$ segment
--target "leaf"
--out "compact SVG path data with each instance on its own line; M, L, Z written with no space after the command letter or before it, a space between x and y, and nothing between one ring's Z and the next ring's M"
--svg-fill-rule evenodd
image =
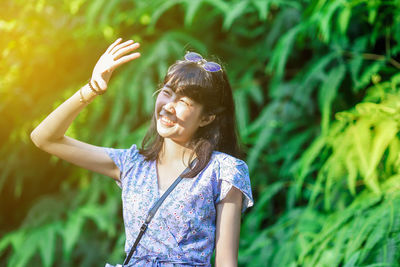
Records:
M32 229L34 230L28 231L27 230L26 235L23 241L20 245L19 247L14 247L14 252L11 256L7 264L7 266L12 267L21 267L26 266L29 261L33 256L38 248L38 244L41 238L41 234L40 230Z
M56 245L55 240L56 234L59 230L60 223L52 223L40 228L39 229L41 237L39 240L38 248L43 262L43 266L48 267L52 266L54 262L55 249Z
M302 155L300 161L300 168L296 178L295 185L296 183L296 195L299 196L305 178L309 173L311 169L311 165L320 153L324 146L326 141L324 136L318 136Z
M257 132L257 131L261 131L264 126L272 119L271 112L272 107L271 106L267 106L263 108L256 119L249 125L247 130L247 134L251 134Z
M178 4L180 4L184 2L183 0L171 0L167 1L158 1L151 4L156 5L157 5L157 7L152 14L151 18L151 22L149 24L149 28L154 29L155 26L157 22L160 18L166 11L170 9L174 6Z
M110 19L111 13L121 4L119 0L114 0L112 1L107 1L102 9L99 21L104 25L106 25L113 24L112 20L111 22Z
M126 100L123 94L117 94L116 98L115 98L112 110L110 121L108 125L113 129L117 128L117 126L121 121L123 114L125 103Z
M63 252L64 258L69 259L70 259L71 253L73 248L79 239L84 223L84 218L78 213L70 212L70 213L66 222L65 223L64 227L59 229L60 233L62 236L64 241L63 244Z
M322 133L326 133L328 130L330 120L331 112L331 107L334 100L337 94L338 89L344 77L345 72L345 68L343 65L339 65L339 66L331 70L324 81L321 87L319 94L319 103L322 115L322 120L321 125L322 129Z
M382 68L383 64L384 63L377 61L379 62L373 62L370 64L368 64L363 73L358 77L358 81L354 87L355 91L357 91L362 88L370 84L372 75L378 73L381 68Z
M323 228L320 232L306 248L305 247L299 257L299 263L303 262L307 254L311 251L322 242L326 241L328 238L332 238L332 235L334 235L338 229L348 222L356 213L358 214L365 210L374 205L381 200L381 197L373 194L367 191L364 191L355 199L351 205L344 210L342 210L339 212L331 214L326 220L326 223ZM315 256L313 260L316 260Z
M372 252L372 248L380 241L384 238L387 233L387 225L388 221L383 218L379 220L376 220L377 224L376 227L374 227L372 231L367 237L364 248L362 250L360 256L360 261L361 261L365 258Z
M264 216L259 216L265 213L270 200L284 187L285 183L285 182L280 181L272 184L267 187L265 191L262 192L262 194L254 208L253 208L246 221L245 226L246 229L252 229L253 231L258 230L256 229L261 230L260 226L261 226L262 221L264 218Z
M356 182L358 171L357 173L357 168L355 164L355 161L353 153L350 150L349 153L348 153L345 161L346 169L348 172L347 180L349 189L353 196L356 195Z
M95 1L92 1L90 5L87 10L86 17L87 15L88 27L93 29L94 25L97 25L96 16L97 18L98 14L103 6L105 2L105 0L99 0Z
M20 230L10 233L9 240L12 245L13 249L16 251L21 247L23 242L25 241L26 233L25 229L18 229Z
M230 7L228 3L226 1L222 0L203 0L203 1L208 3L209 4L213 7L222 12L223 13L225 13L229 11ZM188 0L189 2L192 0Z
M371 136L369 128L370 126L370 122L364 119L358 121L355 126L350 126L349 130L352 134L352 139L356 149L357 154L356 155L359 161L359 167L361 175L366 176L368 168L368 160L370 157L369 153L370 153Z
M383 215L386 213L380 209L374 209L374 216L368 216L368 214L364 214L364 216L357 216L351 223L351 230L356 231L356 232L353 236L349 241L346 247L345 256L345 263L347 260L351 261L355 254L360 253L360 250L363 246L363 244L368 236L369 236L371 231L376 227L376 223L378 222L377 218L385 220Z
M258 12L260 20L265 21L267 20L267 17L269 9L270 1L260 0L253 0L252 2Z
M283 159L284 161L282 167L280 171L281 176L292 176L296 169L295 164L298 160L297 158L304 152L303 148L309 143L311 139L313 139L315 134L314 129L311 128L305 131L298 134L293 134L291 138L286 143L283 147L282 151L276 156L280 156L279 160Z
M331 33L330 28L330 24L332 20L332 17L336 10L341 7L342 3L342 1L330 1L328 5L327 3L320 17L320 23L319 25L323 39L326 43L330 41L330 35Z
M274 129L270 127L265 127L258 136L256 141L255 144L254 148L251 149L250 152L248 159L248 164L249 170L253 170L255 168L256 162L262 150L272 137L274 132Z
M18 232L10 232L12 233L8 233L3 236L2 237L0 240L0 256L6 248L10 245L13 238L15 238L15 235L18 235ZM20 236L21 242L22 240Z
M244 140L247 135L247 130L246 132L247 127L248 119L249 116L247 108L248 107L247 103L246 94L244 90L236 90L234 96L236 112L236 115L238 124L239 134L240 132Z
M338 19L339 25L340 30L342 34L345 34L347 30L349 22L351 15L352 10L349 4L345 4L341 11Z
M301 80L299 80L299 86L295 92L296 99L301 100L305 95L309 95L313 89L321 80L325 78L325 68L337 57L336 53L332 52L332 53L327 54L320 57L319 56L314 59L310 62L310 66L308 67Z
M345 263L344 267L355 267L356 265L356 263L360 255L360 251L358 251L346 262Z
M224 30L228 30L232 25L235 19L237 19L239 17L244 15L249 3L247 0L241 0L243 1L238 1L234 2L230 5L229 9L225 11L224 21L222 27Z
M382 159L384 151L386 150L389 144L393 139L398 131L397 123L391 120L383 120L376 124L375 129L375 133L371 149L371 156L369 160L369 168L367 172L368 174L373 172L377 167L377 166Z
M184 23L187 28L193 24L194 17L196 13L199 9L201 4L202 4L202 0L192 0L186 2L186 7L185 18Z
M373 4L368 3L368 4L370 8L367 10L369 11L368 16L368 21L371 25L372 24L374 23L377 16L377 11L376 7L373 7ZM370 2L374 2L376 1L372 1Z
M284 68L288 59L289 53L293 46L295 41L295 37L305 28L306 24L299 24L292 28L279 39L278 43L273 50L271 59L267 66L265 71L268 73L274 73L277 79L282 80L284 72Z
M105 231L108 229L110 221L108 215L107 217L107 213L106 206L88 205L86 205L80 209L80 213L81 215L91 219L96 223L100 230Z

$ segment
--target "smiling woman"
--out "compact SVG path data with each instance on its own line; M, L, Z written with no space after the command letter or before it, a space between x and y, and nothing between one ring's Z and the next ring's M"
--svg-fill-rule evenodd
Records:
M167 129L169 133L173 134L172 130L177 131L171 137L185 146L192 147L191 155L199 157L199 162L186 177L192 177L205 167L209 160L214 149L236 157L240 157L240 152L238 147L234 105L231 87L225 72L220 68L215 71L206 70L203 66L207 61L203 60L196 62L186 60L179 60L169 68L157 98L151 127L143 141L140 153L146 156L147 160L155 160L161 151L164 140L162 135L164 131L160 118L166 117L175 124L168 123L163 126L176 126L172 129Z
M126 266L211 266L210 260L215 248L216 266L237 266L237 260L241 215L253 202L249 175L246 163L240 159L236 132L235 113L232 91L225 72L218 63L206 61L198 54L192 52L187 54L184 60L179 60L169 68L156 100L152 122L140 149L134 144L130 148L122 149L95 146L74 139L64 135L70 124L80 111L97 96L105 93L113 70L120 65L140 56L139 52L125 55L138 48L139 44L129 41L122 43L117 39L100 58L94 69L91 81L49 115L31 134L32 141L41 149L82 167L108 176L114 179L122 190L123 212L126 236L125 251L129 255L125 261ZM189 169L171 193L169 189L163 204L158 210L150 224L141 231L144 221L148 222L149 211L161 197L161 193L167 189L185 169Z
M202 127L212 122L216 115L206 116L202 114L203 110L203 106L192 99L188 97L177 94L167 85L165 85L159 94L156 101L156 109L155 113L157 122L157 130L160 136L164 138L169 138L182 145L186 144L191 140L193 135L199 127Z

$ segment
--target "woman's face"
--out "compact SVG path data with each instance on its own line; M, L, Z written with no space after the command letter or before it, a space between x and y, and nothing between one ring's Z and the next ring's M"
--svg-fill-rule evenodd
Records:
M179 144L184 145L188 143L198 128L208 124L206 118L202 117L203 106L188 97L177 94L166 84L161 90L156 99L155 110L157 130L158 134L164 138L169 138Z

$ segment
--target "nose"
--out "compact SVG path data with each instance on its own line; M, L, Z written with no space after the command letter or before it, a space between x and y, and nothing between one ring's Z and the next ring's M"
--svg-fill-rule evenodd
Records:
M163 108L164 109L170 113L173 113L174 115L175 111L175 106L174 102L175 103L174 101L169 101L171 102L166 103Z

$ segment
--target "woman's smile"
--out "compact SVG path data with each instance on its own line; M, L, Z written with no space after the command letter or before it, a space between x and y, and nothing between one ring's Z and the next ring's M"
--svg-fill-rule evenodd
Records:
M160 119L163 125L170 127L171 127L175 125L175 122L174 122L165 116L160 115Z
M159 114L158 118L164 126L168 126L169 127L174 126L177 122L177 120L176 116L169 112L168 112L163 108L162 108Z
M196 131L200 124L202 112L202 105L196 103L188 97L177 94L170 88L165 85L159 94L156 101L155 111L157 115L157 130L160 136L173 139L176 141L185 143L190 140L193 135Z

